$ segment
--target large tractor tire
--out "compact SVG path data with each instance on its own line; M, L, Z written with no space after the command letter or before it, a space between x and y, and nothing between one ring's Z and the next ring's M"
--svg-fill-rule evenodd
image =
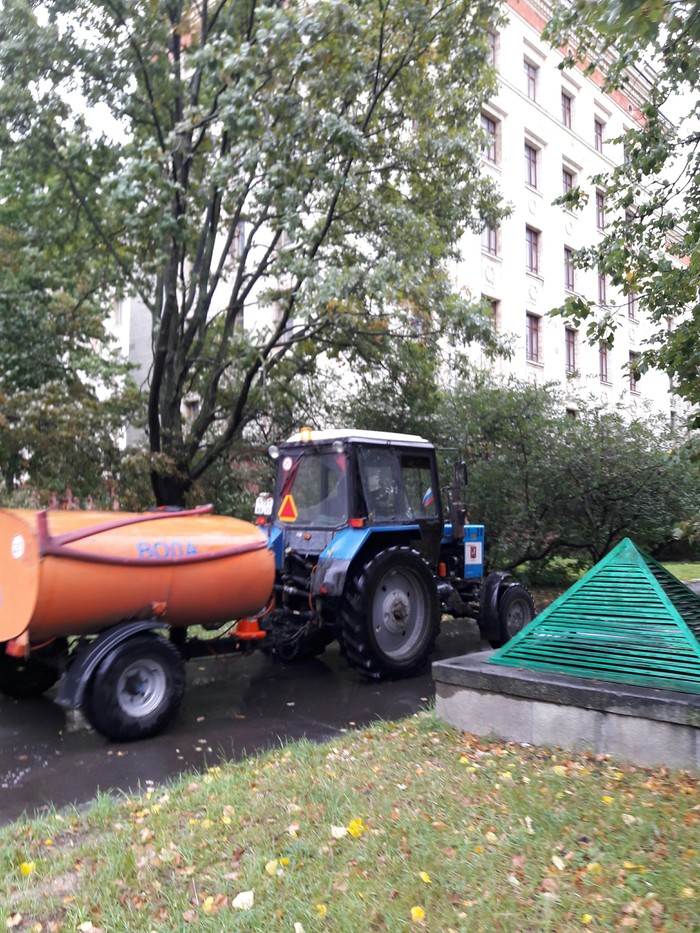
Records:
M120 643L102 660L89 683L84 705L84 710L88 720L95 729L111 739L119 741L129 741L149 737L161 731L178 710L184 693L185 681L184 662L177 648L167 640L154 635L139 635Z
M392 547L378 553L348 583L341 610L341 645L348 662L369 679L410 676L425 667L439 631L440 615L437 588L430 568L418 552L406 547Z
M67 650L66 639L59 639L45 647L32 652L28 658L14 658L5 654L3 646L0 646L0 692L12 697L22 699L41 695L55 685L60 675L59 656Z
M498 604L499 638L490 640L491 647L500 648L526 627L533 619L537 613L533 598L529 591L526 587L519 583L510 585L504 588L499 598Z

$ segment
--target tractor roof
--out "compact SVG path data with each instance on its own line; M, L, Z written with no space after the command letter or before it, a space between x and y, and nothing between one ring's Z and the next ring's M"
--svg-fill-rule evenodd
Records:
M434 447L430 441L417 435L397 433L344 429L322 430L310 430L304 429L289 437L287 443L298 443L309 442L313 443L326 442L332 442L338 440L354 443L366 443L378 445L402 445L428 447Z

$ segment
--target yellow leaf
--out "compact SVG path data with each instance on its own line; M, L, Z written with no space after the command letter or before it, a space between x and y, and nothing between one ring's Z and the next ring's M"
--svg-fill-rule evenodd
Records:
M28 876L34 872L36 868L36 865L34 861L28 862L22 862L20 867L21 871L24 876Z
M412 922L416 923L421 921L425 916L425 912L422 907L418 906L413 906L410 910L410 914Z
M561 765L554 765L551 770L556 774L562 776L566 776L567 772L565 767Z
M428 873L424 871L420 871L422 872L419 872L419 876L422 881L427 884L431 884L433 882L432 881Z
M270 860L266 863L265 868L266 873L271 876L275 876L277 873L279 863L275 858L274 860Z
M475 853L479 854L483 853L484 849L485 848L481 845L476 845L473 850Z
M320 918L323 919L326 917L328 908L323 904L319 903L314 906Z
M347 832L355 838L358 838L362 835L366 828L363 822L362 818L356 818L351 821L347 828Z
M602 868L599 862L592 862L587 865L586 870L589 873L594 874L598 874L602 872Z
M213 896L207 896L202 904L202 910L207 913L211 913L214 905L214 900Z
M587 913L581 916L581 921L582 923L587 925L591 923L593 919L593 916Z
M601 797L601 801L608 805L612 803L615 799L611 796L605 795Z
M279 860L280 865L283 866L288 866L290 863L290 859L287 857L281 857Z
M689 899L695 897L695 890L691 887L684 887L681 891L681 896Z

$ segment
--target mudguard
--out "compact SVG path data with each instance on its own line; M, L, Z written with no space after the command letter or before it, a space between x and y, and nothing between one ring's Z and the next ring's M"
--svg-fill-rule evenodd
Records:
M79 708L83 703L88 683L102 660L112 651L114 647L141 632L169 628L160 620L144 620L119 625L105 631L77 651L60 683L55 701L58 705L68 708Z
M312 594L333 597L342 595L348 570L353 560L364 546L366 542L376 529L372 528L355 528L347 527L337 534L321 554L312 578Z

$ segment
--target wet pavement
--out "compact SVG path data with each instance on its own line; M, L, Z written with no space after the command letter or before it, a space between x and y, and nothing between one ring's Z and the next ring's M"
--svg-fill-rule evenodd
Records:
M303 737L322 741L342 731L379 719L394 720L424 709L435 693L430 671L413 678L376 684L365 681L344 662L334 644L317 660L278 665L260 652L249 656L192 661L187 664L188 687L178 717L161 736L135 743L113 743L88 728L81 716L66 712L51 702L51 694L35 699L18 701L0 695L0 826L26 814L32 815L47 807L85 803L99 791L129 790L160 783L185 770L196 770ZM477 624L466 620L444 622L433 660L480 649Z

